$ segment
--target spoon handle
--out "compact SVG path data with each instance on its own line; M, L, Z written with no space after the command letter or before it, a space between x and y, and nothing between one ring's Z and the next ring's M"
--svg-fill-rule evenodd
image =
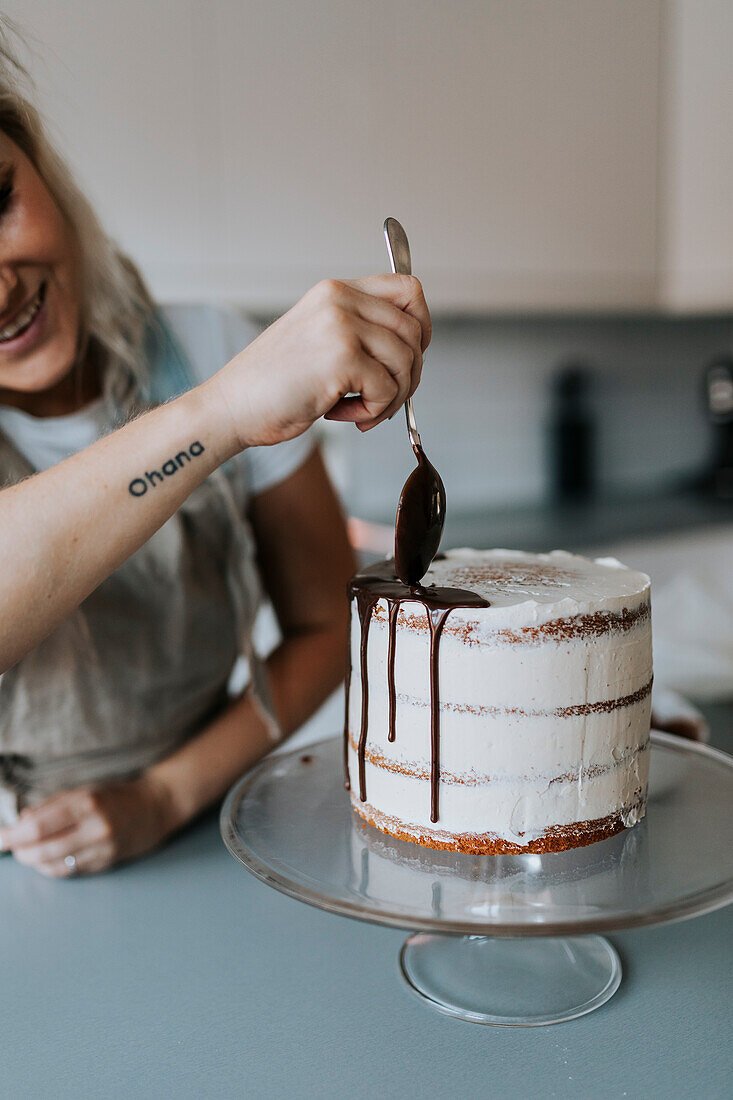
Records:
M384 235L393 274L411 275L412 271L410 247L404 228L396 219L389 217L384 222ZM415 418L412 397L405 401L405 410L408 434L413 449L421 448L421 441Z

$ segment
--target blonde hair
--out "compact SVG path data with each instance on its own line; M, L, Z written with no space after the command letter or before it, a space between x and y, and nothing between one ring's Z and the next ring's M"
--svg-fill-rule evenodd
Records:
M141 276L132 261L120 252L113 240L105 233L91 205L76 184L70 171L46 134L40 114L25 91L32 86L29 74L10 46L10 34L19 37L16 27L7 17L0 17L0 130L19 147L33 165L71 228L79 251L82 275L82 296L77 363L81 363L88 354L95 354L99 359L105 396L119 408L129 412L133 395L147 375L145 344L154 316L153 302Z

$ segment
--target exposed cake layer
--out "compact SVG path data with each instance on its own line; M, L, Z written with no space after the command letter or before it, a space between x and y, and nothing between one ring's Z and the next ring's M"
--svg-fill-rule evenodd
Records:
M525 844L517 844L489 832L481 834L453 834L448 831L415 826L377 811L368 803L362 803L352 795L352 807L363 820L391 836L437 850L487 855L557 852L584 846L613 836L642 819L645 811L643 804L628 807L623 811L598 820L578 822L570 826L551 826L540 836Z
M649 753L648 739L642 735L641 742L615 760L610 754L608 762L585 768L577 762L574 769L556 774L475 774L467 779L441 771L439 821L430 821L429 762L421 761L412 769L398 770L388 767L371 753L366 762L366 786L369 803L385 816L401 820L407 832L430 835L485 836L501 839L518 848L533 850L529 845L555 827L572 830L583 822L600 820L617 813L625 814L645 804ZM356 750L350 745L349 751L351 774L356 774ZM634 824L638 818L633 816L624 824ZM352 791L358 801L358 791Z
M466 646L457 636L444 633L440 645L440 695L441 767L455 773L507 770L516 774L518 762L554 775L583 758L587 766L604 761L613 745L637 744L648 719L652 674L648 619L622 636L522 647ZM409 761L429 759L431 689L428 675L430 639L424 618L422 632L402 630L398 616L395 651L394 742L388 741L388 625L373 618L369 629L368 648L367 749L377 746L388 758ZM358 740L362 719L359 660L359 619L352 617L352 684L349 701L349 728Z
M487 608L453 608L445 619L439 636L438 684L431 684L430 667L435 638L426 608L405 598L397 609L386 599L375 600L369 616L365 650L361 652L365 618L352 614L351 675L347 720L350 746L346 757L353 795L386 820L400 821L413 837L447 835L497 839L511 846L505 850L528 850L554 827L589 835L581 826L613 818L630 824L644 810L652 669L648 578L608 559L594 562L568 554L530 555L507 551L454 551L433 566L425 582L467 589L491 602ZM439 742L431 734L431 714L439 718ZM438 821L434 817L436 783L439 788ZM390 605L394 646L390 654ZM367 692L362 694L362 673L366 674Z
M649 705L648 697L621 713L569 719L561 722L492 719L483 722L488 749L475 755L470 767L465 766L464 754L447 744L449 737L442 733L447 745L440 755L440 781L442 785L480 787L490 783L521 784L547 784L565 780L575 782L581 787L586 778L611 770L629 768L635 754L648 747ZM385 771L426 780L430 777L429 760L419 750L412 754L397 742L375 742L365 745L364 756L366 763ZM349 747L355 754L358 749L358 741L349 733ZM476 722L477 734L481 735L480 722Z

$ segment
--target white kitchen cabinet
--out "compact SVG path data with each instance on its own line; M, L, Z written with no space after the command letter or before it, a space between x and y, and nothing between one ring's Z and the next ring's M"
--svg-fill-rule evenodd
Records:
M660 49L663 0L218 0L11 0L3 6L35 37L32 64L41 103L107 224L140 263L157 293L167 299L229 299L258 310L279 309L324 275L347 276L387 268L380 226L385 214L403 219L411 238L416 271L423 277L434 310L463 311L647 308L659 304L659 141Z
M669 0L666 15L667 29L665 110L662 149L662 249L660 261L660 293L664 305L675 310L730 311L733 306L733 63L730 56L733 42L733 3L729 0Z

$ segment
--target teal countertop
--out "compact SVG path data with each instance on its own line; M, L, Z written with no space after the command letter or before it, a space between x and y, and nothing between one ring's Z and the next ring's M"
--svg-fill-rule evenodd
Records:
M610 936L624 963L621 990L601 1010L569 1023L529 1030L481 1027L439 1015L413 998L398 975L397 956L404 934L322 913L277 893L249 875L226 853L212 814L151 857L97 878L49 881L6 858L0 860L1 929L0 942L0 1096L11 1098L147 1097L362 1098L494 1097L502 1100L548 1098L722 1097L728 1095L733 1068L730 1034L733 987L733 907L682 923ZM733 705L706 708L717 747L733 751Z

